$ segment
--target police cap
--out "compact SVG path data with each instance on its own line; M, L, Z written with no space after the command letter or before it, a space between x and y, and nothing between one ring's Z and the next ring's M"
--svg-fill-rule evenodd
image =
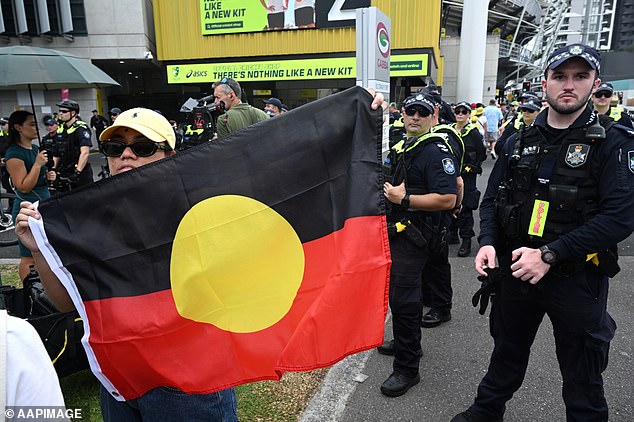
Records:
M266 100L263 100L263 103L267 104L271 104L275 106L281 111L283 107L283 105L281 101L277 98L273 97L270 98Z
M601 92L607 92L611 95L613 94L614 90L613 85L607 82L602 82L598 87L595 92L595 94Z
M520 110L538 111L541 110L542 106L541 100L535 97L536 98L531 98L529 99L524 103L519 106Z
M460 102L454 106L454 111L455 111L459 108L463 108L470 112L472 111L472 108L470 104L466 102L462 101L464 102Z
M548 57L546 69L554 69L558 67L568 60L574 58L580 58L586 61L590 67L598 72L600 71L600 63L601 59L600 54L596 49L587 45L579 43L575 43L557 49Z
M405 99L402 106L406 109L411 106L418 105L422 106L427 109L430 113L434 113L435 104L425 95L421 93L417 93L417 94L410 96Z
M59 107L74 111L79 112L80 110L79 104L76 101L68 99L55 104Z

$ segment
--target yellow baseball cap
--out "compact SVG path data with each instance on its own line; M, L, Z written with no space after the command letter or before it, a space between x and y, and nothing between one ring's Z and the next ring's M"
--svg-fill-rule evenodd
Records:
M170 147L174 150L176 141L174 130L167 119L160 114L152 110L144 108L133 108L123 112L118 116L113 125L105 129L101 134L99 138L100 141L108 140L114 131L120 127L124 127L136 130L151 140L157 143L167 142Z

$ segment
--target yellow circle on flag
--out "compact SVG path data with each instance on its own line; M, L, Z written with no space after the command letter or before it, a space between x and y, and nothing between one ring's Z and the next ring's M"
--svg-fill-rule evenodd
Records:
M209 323L227 331L241 333L255 332L271 326L283 318L290 309L303 279L304 267L304 254L301 241L291 225L278 213L263 203L248 197L233 195L221 195L204 200L192 207L180 221L173 243L170 268L172 294L180 316L199 322Z

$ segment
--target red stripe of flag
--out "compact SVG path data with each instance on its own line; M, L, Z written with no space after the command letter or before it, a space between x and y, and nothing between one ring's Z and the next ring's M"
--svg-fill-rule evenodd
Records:
M178 314L170 290L132 297L118 297L84 302L91 329L89 343L104 374L127 400L134 398L157 386L171 386L189 393L205 393L252 381L280 378L285 370L302 371L331 365L347 355L377 346L382 342L384 321L387 310L389 269L389 249L384 216L367 216L348 219L342 229L326 236L303 244L305 259L304 277L296 298L288 314L271 327L254 333L229 333L214 326L185 319ZM129 333L145 333L136 339ZM119 325L107 323L118 319Z

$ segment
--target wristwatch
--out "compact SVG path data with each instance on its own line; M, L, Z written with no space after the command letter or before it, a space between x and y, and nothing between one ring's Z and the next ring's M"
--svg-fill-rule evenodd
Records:
M401 201L400 205L405 208L409 208L410 206L410 194L406 193L402 200Z
M558 260L558 256L556 251L552 250L546 245L543 246L538 249L541 251L541 257L542 261L550 265L554 265L557 261Z

